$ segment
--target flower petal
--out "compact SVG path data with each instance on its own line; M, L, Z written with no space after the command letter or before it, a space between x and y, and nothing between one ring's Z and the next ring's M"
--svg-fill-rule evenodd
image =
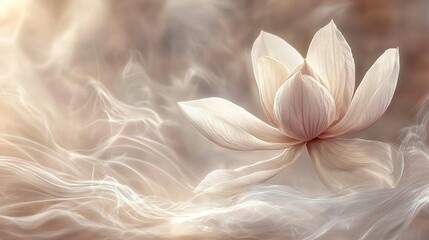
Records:
M401 177L403 169L403 157L401 152L392 145L380 142L357 139L318 139L307 143L308 151L315 164L317 172L324 183L333 190L337 191L358 186L387 187L395 187Z
M285 169L295 161L300 155L305 144L300 144L298 145L289 147L280 155L270 159L258 162L254 164L242 167L232 170L216 170L207 175L196 188L193 192L205 192L216 193L214 192L233 193L242 191L247 188L266 181Z
M198 100L178 103L183 111L197 129L210 140L217 144L226 148L237 150L251 150L274 149L281 149L286 147L290 144L298 142L283 135L279 130L274 128L263 122L242 108L234 104L227 100L219 98L208 98Z
M325 130L333 122L335 115L335 105L334 100L328 90L313 78L298 72L285 82L278 91L275 98L274 111L277 118L280 124L280 128L284 134L293 138L305 141L310 140L316 137Z
M358 87L347 112L343 119L335 125L329 128L321 137L324 138L356 133L371 126L383 115L390 103L396 87L399 73L399 53L398 49L388 49L382 54L368 71L364 77L359 87Z
M310 44L307 56L308 61L318 74L322 83L330 92L335 100L336 108L336 115L335 120L341 119L346 112L352 97L355 85L355 68L354 61L351 50L348 44L341 33L337 28L334 22L332 20L330 23L318 31L313 38Z
M258 64L259 58L262 56L268 56L273 58L279 61L285 65L290 72L303 62L303 58L298 51L285 41L279 37L275 35L262 31L258 37L255 41L252 47L251 54L252 61L255 78L258 79L259 75Z
M289 76L290 73L286 67L280 62L270 57L264 56L259 58L258 68L259 70L259 76L256 80L263 109L265 113L272 123L278 124L277 120L273 112L273 106L275 95L279 88L286 80Z

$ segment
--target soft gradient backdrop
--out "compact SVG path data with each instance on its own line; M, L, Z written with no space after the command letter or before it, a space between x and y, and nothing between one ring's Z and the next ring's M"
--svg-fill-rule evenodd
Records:
M425 144L426 125L416 125L418 112L423 120L428 108L421 104L429 92L429 0L354 1L286 0L269 1L177 0L107 1L1 0L0 8L0 239L221 239L355 239L428 238L429 153ZM401 69L396 93L386 114L371 128L359 134L361 138L390 142L402 146L406 155L406 171L403 183L393 190L345 195L330 195L316 175L308 156L304 156L292 167L273 179L265 186L237 196L195 196L191 191L206 174L218 168L231 168L273 156L275 152L235 152L221 148L210 142L195 130L178 109L176 102L214 96L226 98L264 119L250 63L250 48L262 29L286 39L304 56L315 31L328 23L332 18L352 48L356 66L356 85L384 49L395 47L400 49Z

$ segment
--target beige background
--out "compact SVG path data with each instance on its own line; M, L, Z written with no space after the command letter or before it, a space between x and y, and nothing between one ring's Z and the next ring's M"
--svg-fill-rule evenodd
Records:
M415 218L412 211L425 205L427 169L428 150L420 145L423 150L410 157L415 175L408 173L404 184L398 189L340 197L327 195L306 154L294 165L269 183L289 186L301 192L279 187L281 197L247 194L236 198L194 198L193 189L206 174L218 168L232 168L267 158L275 154L270 152L234 152L214 145L195 130L179 110L175 102L214 96L226 98L265 120L259 101L250 63L250 48L261 30L273 33L285 39L304 56L315 32L333 19L351 47L355 60L357 85L372 64L387 48L399 47L401 62L400 76L396 93L387 112L374 126L358 135L363 138L401 144L400 129L415 124L414 117L420 109L419 104L429 92L429 1L404 0L388 1L329 1L311 0L243 1L196 0L88 1L84 0L62 1L0 1L0 239L67 239L131 239L158 236L172 239L209 238L225 239L253 234L262 239L297 236L319 230L323 232L325 224L333 224L326 239L349 239L360 235L379 219L383 225L373 228L381 231ZM427 212L423 210L404 239L412 239L427 229Z

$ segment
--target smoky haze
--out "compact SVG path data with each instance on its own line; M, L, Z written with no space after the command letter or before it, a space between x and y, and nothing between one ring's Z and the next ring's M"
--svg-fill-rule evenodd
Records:
M297 1L214 1L180 0L109 1L93 0L55 1L3 0L0 6L0 239L426 239L429 235L429 154L427 134L429 101L425 100L429 89L429 3L425 1ZM274 156L276 152L235 152L218 147L199 134L180 112L176 102L214 96L223 97L236 103L260 118L264 118L251 68L250 51L253 42L262 30L282 36L304 56L314 33L333 18L350 45L355 59L357 84L378 56L387 48L400 47L401 69L396 93L387 112L375 125L357 136L367 139L390 142L400 147L405 159L404 173L397 188L332 194L319 181L307 154L303 156L293 166L263 185L234 196L195 195L193 191L201 179L215 169L237 167Z

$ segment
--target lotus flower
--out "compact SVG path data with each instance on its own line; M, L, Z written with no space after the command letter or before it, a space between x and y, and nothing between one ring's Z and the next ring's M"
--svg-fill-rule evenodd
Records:
M295 161L306 146L318 174L323 183L333 191L337 191L359 186L382 187L395 187L400 178L403 168L403 156L394 146L381 142L358 139L346 139L338 137L356 133L369 127L385 112L392 99L396 87L399 71L399 49L388 49L380 56L366 74L355 92L355 67L351 49L333 21L316 33L311 42L305 60L289 43L272 34L263 31L255 41L251 53L254 73L259 92L263 110L272 125L263 122L242 108L227 100L219 98L209 98L179 103L181 109L199 131L213 142L228 149L241 150L263 150L284 149L283 153L276 157L232 170L216 170L207 175L194 191L234 193L268 180L289 166Z

